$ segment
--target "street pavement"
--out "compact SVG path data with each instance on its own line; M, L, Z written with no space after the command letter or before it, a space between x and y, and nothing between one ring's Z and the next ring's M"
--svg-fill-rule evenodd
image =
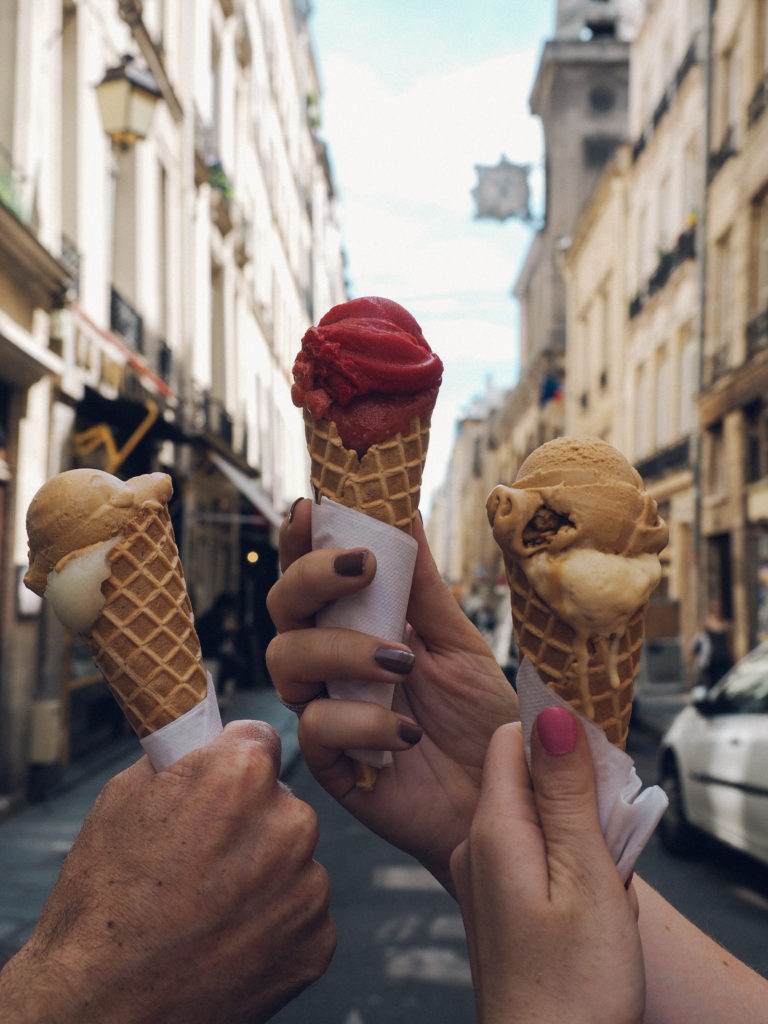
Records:
M474 1019L474 1000L460 913L454 903L423 868L359 824L317 786L298 752L294 715L280 705L271 689L239 691L225 712L224 719L259 718L275 726L283 742L283 777L299 797L312 804L319 815L321 836L317 856L330 873L333 889L332 911L339 934L339 948L327 975L276 1016L278 1024L299 1024L308 1019L346 1024L379 1024L416 1015L450 1023ZM99 758L92 758L68 772L46 802L32 805L0 823L0 966L26 941L85 816L106 781L141 755L137 741L128 737ZM638 696L635 724L658 737L686 698L679 687L649 688Z

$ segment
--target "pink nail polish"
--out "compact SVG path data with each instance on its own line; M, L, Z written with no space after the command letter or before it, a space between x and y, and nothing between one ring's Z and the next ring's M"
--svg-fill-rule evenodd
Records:
M576 721L573 713L564 708L558 707L546 708L540 713L536 721L539 738L545 750L551 755L559 756L571 753L575 748L578 734Z

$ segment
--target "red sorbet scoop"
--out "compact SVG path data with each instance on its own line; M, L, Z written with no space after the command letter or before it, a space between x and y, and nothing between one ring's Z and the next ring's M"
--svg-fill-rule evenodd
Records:
M427 418L433 409L442 378L443 364L426 341L418 324L408 311L394 301L377 297L365 297L335 306L314 326L305 333L293 369L292 400L297 407L305 407L314 419L334 422L344 446L362 456L372 444L380 443L399 433L407 434L412 416Z

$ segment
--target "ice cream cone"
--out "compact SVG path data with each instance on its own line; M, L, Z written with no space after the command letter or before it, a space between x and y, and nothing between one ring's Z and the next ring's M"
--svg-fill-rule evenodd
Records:
M495 539L501 549L510 592L515 634L521 656L526 654L546 684L598 726L622 750L626 744L635 677L638 670L649 598L661 575L660 553L667 541L669 532L639 474L619 451L602 439L561 437L545 443L528 456L511 486L497 485L488 497L486 508Z
M124 527L123 536L109 552L110 576L102 585L105 603L94 623L82 634L95 661L133 729L141 739L172 722L201 702L207 694L207 679L178 551L167 505L155 503L144 506Z
M323 496L411 534L418 508L423 470L429 441L430 418L411 417L409 432L405 436L399 433L383 442L371 445L362 458L343 445L335 423L316 419L305 408L304 415L306 440L311 462L311 481L316 501Z
M636 610L620 633L607 637L596 635L588 638L580 652L576 631L552 611L533 589L519 565L507 562L506 567L509 584L514 629L520 657L527 656L543 681L572 706L601 728L609 740L621 749L625 748L632 708L633 686L640 659L647 603Z

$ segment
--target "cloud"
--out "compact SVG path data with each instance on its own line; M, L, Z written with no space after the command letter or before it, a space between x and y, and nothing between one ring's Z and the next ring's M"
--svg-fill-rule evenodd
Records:
M322 58L326 83L325 126L335 164L344 169L341 190L346 202L353 197L383 199L390 203L427 203L465 214L472 208L469 192L475 181L475 163L496 163L503 151L511 161L528 162L537 159L541 146L538 126L527 113L527 98L533 74L532 54L511 54L443 72L426 74L401 91L372 69L345 55L329 53Z

